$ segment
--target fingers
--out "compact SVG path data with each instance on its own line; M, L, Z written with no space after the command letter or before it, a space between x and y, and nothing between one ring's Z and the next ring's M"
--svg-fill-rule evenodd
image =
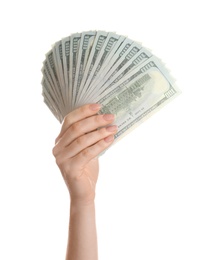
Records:
M63 145L65 147L71 144L73 141L81 136L85 135L84 134L92 132L99 128L101 128L108 125L109 124L113 123L114 119L114 115L110 114L106 114L104 115L96 115L86 118L75 123L69 127L68 128L64 133L61 138L58 139L58 144L59 146ZM86 135L85 137L87 138L88 136Z
M61 156L65 156L68 158L74 157L75 156L84 150L88 147L92 146L98 142L102 140L105 140L102 142L108 143L112 141L113 140L113 136L117 131L117 127L116 125L112 125L112 126L105 127L92 132L85 135L83 135L76 139L68 146L64 149L64 155L61 154ZM105 144L106 146L108 145L106 144Z
M114 139L114 135L110 135L105 138L99 141L95 144L93 145L88 147L82 151L72 159L73 163L73 165L77 165L76 166L80 165L83 167L91 160L95 158L102 152L106 149L113 143Z
M61 131L59 135L56 139L56 143L60 139L68 128L75 123L81 120L96 114L100 109L100 104L88 104L86 105L85 105L76 109L67 115L64 119L62 126Z
M56 161L60 168L66 169L66 172L73 172L66 168L79 170L81 168L92 159L97 157L101 152L109 147L112 143L115 135L117 131L117 126L111 125L115 119L113 114L96 114L100 109L100 104L88 104L90 105L85 105L73 111L65 117L60 134L59 135L56 140L56 144L53 150L53 154L56 158Z

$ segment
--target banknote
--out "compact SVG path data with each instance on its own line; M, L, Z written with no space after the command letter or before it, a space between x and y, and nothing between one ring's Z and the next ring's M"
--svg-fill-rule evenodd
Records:
M85 67L87 63L91 48L92 48L96 33L95 31L87 31L89 32L84 32L82 33L79 47L77 64L76 69L76 71L73 89L74 97L74 102L75 104L78 95L80 86L82 79L84 73Z
M53 84L56 86L56 89L58 93L59 97L62 102L63 107L65 107L64 94L64 89L62 85L60 83L60 79L59 81L57 66L56 67L54 58L53 49L47 53L46 56L46 60L49 68L50 74L50 76L52 79Z
M66 115L75 109L85 104L92 103L100 103L101 107L100 114L111 113L115 115L115 123L118 127L114 143L118 141L124 136L155 113L174 98L180 94L180 91L176 85L175 81L163 62L159 58L154 55L150 49L144 47L141 43L114 32L96 31L90 31L72 34L56 42L46 54L42 69L42 94L44 102L59 122L61 123Z
M53 94L53 96L58 104L59 104L59 107L61 107L61 111L63 114L63 106L59 93L58 88L56 88L55 84L52 78L51 71L49 67L48 62L45 60L43 63L43 67L41 71L42 71L43 77L42 82L44 82L43 79L46 79L47 83L47 86L48 84L50 90ZM43 88L44 90L44 85Z
M115 53L120 44L124 41L125 37L124 36L120 36L113 33L109 33L104 43L103 48L101 48L100 52L96 60L95 64L93 64L93 66L88 78L83 88L82 93L82 94L85 98L88 92L89 92L90 86L93 81L98 74L102 67L104 62L108 59L109 62L109 57L111 57L111 52Z
M47 105L56 118L57 118L61 123L63 119L61 115L62 114L61 110L59 106L59 103L57 103L54 94L52 92L48 82L47 82L45 78L43 78L41 83L43 87L42 94L44 98L44 101Z
M70 36L70 53L69 76L69 87L71 91L70 90L71 100L71 105L73 108L74 98L74 83L76 71L78 55L79 47L81 38L81 34L79 33L77 33Z
M62 71L63 77L62 81L64 82L65 90L65 98L67 101L65 105L66 109L66 111L70 111L72 109L71 104L71 92L72 94L71 88L69 84L70 63L70 36L66 37L61 40L62 46L63 69ZM60 55L60 51L56 52L58 56ZM60 58L61 57L57 58L60 59Z
M57 77L59 81L60 86L61 86L63 98L64 100L64 104L66 104L66 86L64 76L64 67L63 58L62 41L57 41L59 42L56 42L52 49L53 53L53 56L56 69Z
M123 79L114 85L112 90L108 91L96 101L102 105L101 113L110 113L115 114L116 118L115 122L118 126L119 131L117 133L115 137L116 141L122 137L125 133L127 134L129 129L131 129L139 123L139 121L143 120L148 117L155 112L159 110L163 105L172 100L173 97L179 93L179 91L175 85L174 79L170 76L168 71L164 68L161 62L155 57L150 59L146 63L141 66L141 68L137 68L132 71Z
M142 47L138 44L135 44L135 46L133 49L132 41L129 39L125 39L121 45L114 54L112 51L111 54L113 53L111 61L107 59L102 66L101 70L100 71L100 75L93 80L89 88L84 97L85 99L91 93L93 93L93 87L94 89L97 85L98 89L99 89L103 82L105 82L107 73L112 70L115 65L118 64L118 66L120 61L125 57L123 56L127 54L127 52L130 53L130 56L134 56L134 52L140 51L138 50ZM121 62L121 66L123 66L123 65L122 61Z
M96 86L98 91L92 91L90 96L89 94L88 98L91 100L96 99L99 95L108 89L126 75L129 71L138 66L144 62L153 55L149 51L142 48L143 49L138 49L135 47L133 47L128 54L121 58L110 70ZM96 96L96 92L98 93Z
M79 94L77 98L77 103L86 91L85 90L85 88L88 86L87 81L93 68L97 58L104 43L107 38L108 34L108 32L100 31L98 31L95 38L91 51L89 57L86 67L84 71L83 77L81 82L79 90Z
M97 77L92 83L93 86L93 84L97 85L103 80L105 76L116 64L121 58L129 52L130 52L130 48L132 48L132 45L135 44L134 41L130 39L126 38L120 46L115 53L112 53L112 57L111 58L108 62L106 61L103 65L101 69L101 77ZM138 46L136 46L139 50L141 47L141 45L137 43L136 44Z

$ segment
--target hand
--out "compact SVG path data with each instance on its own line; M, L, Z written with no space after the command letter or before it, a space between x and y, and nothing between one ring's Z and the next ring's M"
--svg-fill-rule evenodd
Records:
M64 120L60 134L56 139L55 146L53 149L53 154L56 158L56 162L62 174L66 184L69 190L72 202L83 203L88 203L94 200L95 196L95 188L98 176L99 169L98 158L97 158L100 153L111 145L114 139L114 135L117 131L117 125L107 126L113 123L114 119L114 115L109 114L103 115L99 115L95 114L100 110L100 104L88 104L90 105L85 105L73 111L66 116Z

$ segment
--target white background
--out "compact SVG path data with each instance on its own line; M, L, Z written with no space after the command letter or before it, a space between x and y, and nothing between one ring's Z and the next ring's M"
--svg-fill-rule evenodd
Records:
M120 259L159 260L205 259L205 147L205 128L204 124L205 96L204 9L202 0L188 1L150 1L107 1L34 1L2 1L0 8L0 53L1 78L0 107L1 118L0 173L0 259L5 260L17 259L26 260L64 259L67 240L67 231L69 216L69 195L51 152L55 139L60 129L59 124L44 104L41 94L41 69L44 56L54 42L72 33L90 30L99 30L114 31L141 42L165 62L175 78L182 94L105 153L100 159L101 167L97 187L96 210L99 250L99 259L106 260Z

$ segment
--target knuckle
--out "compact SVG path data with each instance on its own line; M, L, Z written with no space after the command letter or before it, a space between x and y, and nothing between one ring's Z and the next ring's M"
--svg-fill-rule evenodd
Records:
M81 128L81 123L79 122L74 123L71 127L71 131L74 132L79 132L79 131Z
M88 158L92 157L92 154L91 149L87 148L88 149L85 149L81 152L83 157Z
M55 145L52 150L52 153L54 157L56 157L57 151L57 149Z
M76 139L76 144L80 146L81 146L86 143L86 139L87 140L85 136L82 136Z
M104 141L102 140L98 142L98 146L102 149L104 149L106 146Z
M102 115L96 115L95 117L95 121L98 123L102 123Z
M70 114L67 114L64 119L63 124L70 125L71 121L70 116Z
M105 136L107 132L105 128L100 128L98 131L100 136Z
M88 109L88 106L86 105L79 107L79 112L84 113L86 113Z

